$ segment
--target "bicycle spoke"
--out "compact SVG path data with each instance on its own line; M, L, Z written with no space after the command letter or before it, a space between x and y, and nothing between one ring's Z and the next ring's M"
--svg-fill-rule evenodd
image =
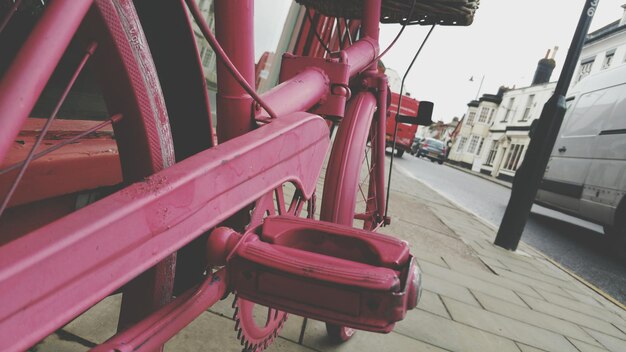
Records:
M80 73L88 60L93 54L98 44L92 41L87 48L86 52L72 76L55 107L49 117L25 160L22 165L21 168L4 198L2 203L0 206L0 217L8 206L9 201L16 190L18 185L23 177L27 168L34 158L36 149L38 148L60 109Z
M15 0L14 3L2 20L0 23L0 33L2 33L2 32L14 14L16 13L19 6L22 1L23 0Z

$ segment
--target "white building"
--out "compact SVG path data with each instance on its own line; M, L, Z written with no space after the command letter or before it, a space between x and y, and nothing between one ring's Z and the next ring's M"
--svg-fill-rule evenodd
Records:
M498 106L500 105L505 88L501 88L497 95L489 94L485 94L478 100L472 100L468 105L468 109L459 132L453 144L448 157L449 162L469 168L477 169L475 165L479 166L480 156L483 150L485 140L488 136L490 127L493 122Z
M193 28L202 64L207 87L211 90L216 90L217 84L216 55L204 37L196 23L192 20ZM215 29L214 4L214 0L196 0L203 16L213 32Z
M486 143L485 149L482 156L483 163L479 172L505 180L512 181L516 171L524 158L530 139L528 135L533 120L539 118L544 105L553 93L557 82L543 83L549 81L549 75L541 77L531 86L512 90L505 93L500 107ZM606 69L625 64L626 60L626 11L624 12L621 19L613 22L593 32L588 35L581 53L579 64L572 81L573 86L586 77ZM548 67L541 67L543 63L554 66L547 57L540 61L535 78L537 80L537 75L546 74L552 70ZM626 5L621 6L626 10Z
M626 5L621 5L624 10L621 19L613 22L593 32L588 35L581 53L579 65L572 81L572 86L585 77L589 75L614 66L623 65L626 61Z
M507 91L502 98L502 102L497 112L483 151L481 156L482 164L479 172L508 181L512 181L515 172L520 165L525 155L530 140L529 135L531 123L540 116L543 106L552 95L556 86L556 82L534 84L530 86Z

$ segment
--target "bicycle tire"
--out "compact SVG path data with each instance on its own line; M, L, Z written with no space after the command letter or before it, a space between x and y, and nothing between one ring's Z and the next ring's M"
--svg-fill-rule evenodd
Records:
M140 180L173 164L175 158L167 111L154 63L132 0L96 0L74 34L72 42L88 43L97 42L97 47L91 60L100 79L99 83L109 116L121 114L122 118L113 124L113 128L121 165L123 184L128 184ZM31 327L33 331L25 337L16 336L17 344L26 348L62 326L61 322L57 326ZM168 258L160 270L173 270L172 258ZM170 299L166 294L154 299L161 301L151 304L161 305ZM32 39L40 45L45 45L45 36ZM45 8L42 16L46 16ZM55 6L61 2L55 1Z
M377 217L376 200L376 194L373 189L376 165L370 163L364 171L363 167L368 161L369 156L365 149L375 150L377 138L374 134L377 130L374 117L377 105L375 95L369 92L361 92L350 100L345 115L339 125L329 160L325 176L320 219L349 226L354 226L355 215L358 208L362 209L366 217ZM327 333L332 340L336 342L346 341L354 335L355 329L330 323L326 323ZM369 230L374 230L377 226L376 222L371 220L364 220L358 227ZM359 193L363 198L361 204L357 201Z

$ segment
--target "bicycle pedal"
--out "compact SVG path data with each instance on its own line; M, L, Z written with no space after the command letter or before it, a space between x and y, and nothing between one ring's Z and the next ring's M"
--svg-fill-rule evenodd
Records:
M331 223L287 216L267 217L258 233L249 233L242 238L228 258L229 284L240 296L255 302L291 313L327 322L375 332L390 332L396 322L404 318L407 310L415 307L421 292L420 274L414 258L410 255L407 243L389 236Z

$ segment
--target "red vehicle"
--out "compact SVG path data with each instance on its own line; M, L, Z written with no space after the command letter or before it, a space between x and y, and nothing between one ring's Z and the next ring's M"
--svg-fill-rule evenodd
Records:
M398 157L401 157L405 151L410 152L414 137L417 131L418 126L404 123L397 123L396 146L396 152ZM389 112L390 116L387 120L386 129L386 147L393 148L393 140L395 124L395 119L398 109L399 94L392 92L391 95L391 102ZM415 116L417 112L419 104L417 100L405 95L402 99L401 115Z

